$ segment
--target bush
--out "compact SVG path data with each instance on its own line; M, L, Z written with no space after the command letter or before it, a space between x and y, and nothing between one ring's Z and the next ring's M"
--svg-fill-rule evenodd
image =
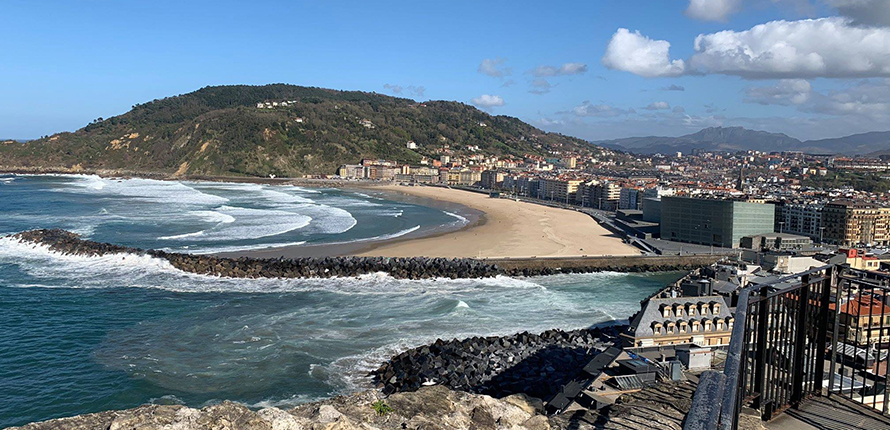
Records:
M383 416L393 412L393 409L389 406L382 400L378 400L371 405L375 412L379 416Z

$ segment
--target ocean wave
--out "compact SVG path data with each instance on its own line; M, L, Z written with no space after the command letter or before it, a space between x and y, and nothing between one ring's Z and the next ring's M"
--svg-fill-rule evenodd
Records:
M303 245L307 241L298 241L294 242L272 243L262 244L225 246L202 248L193 251L183 250L188 253L200 255L224 253L269 249L290 247Z
M190 205L211 205L228 203L229 199L211 194L202 192L197 189L182 182L135 178L127 179L108 179L93 175L62 175L74 179L69 183L71 187L60 188L54 191L69 192L80 192L108 194L167 204Z
M206 220L217 223L214 227L184 234L173 235L158 237L159 240L185 240L190 242L231 241L252 240L281 235L301 229L309 225L313 218L307 215L274 209L259 209L229 206L222 206L213 211L199 211L199 215Z
M541 286L535 282L501 276L477 279L459 279L439 278L420 280L397 279L383 272L366 274L355 277L309 278L233 278L196 274L179 270L164 259L138 254L110 254L102 256L84 256L63 254L50 250L48 246L21 242L8 237L0 239L0 262L17 264L25 271L39 280L35 285L53 285L64 288L114 288L121 287L158 289L187 293L226 292L257 293L274 293L322 291L345 295L372 295L417 294L443 296L478 291L478 287L500 290L541 290Z
M468 219L460 215L446 211L442 211L447 215L455 218L461 223L467 223Z
M221 223L226 224L235 222L236 218L232 215L220 212L218 211L209 210L205 211L190 211L189 214L201 218L204 222Z
M175 240L191 238L199 237L205 235L205 230L202 230L195 232L176 235L158 237L159 240Z

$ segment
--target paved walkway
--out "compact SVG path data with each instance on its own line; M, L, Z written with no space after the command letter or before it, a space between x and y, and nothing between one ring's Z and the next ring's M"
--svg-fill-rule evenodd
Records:
M890 429L890 417L882 416L875 411L871 413L867 407L855 404L848 400L837 396L829 397L816 397L807 401L798 409L789 409L777 418L764 425L767 430L845 430L852 429L875 430L885 430Z

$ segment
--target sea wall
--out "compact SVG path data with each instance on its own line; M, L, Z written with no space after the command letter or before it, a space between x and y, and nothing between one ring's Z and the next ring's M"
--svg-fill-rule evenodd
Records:
M625 272L687 271L710 265L725 257L718 255L693 255L675 256L653 255L637 255L635 256L605 256L571 257L520 258L488 259L484 261L498 266L504 274L511 276L524 276L547 275L562 273L583 273L608 271Z
M11 235L15 240L48 246L52 251L70 255L98 256L125 253L148 255L167 260L175 267L186 272L216 276L244 278L309 278L350 277L373 273L383 272L400 279L461 278L481 278L501 275L510 276L529 276L608 271L637 272L646 271L689 270L713 263L720 256L646 256L479 260L470 258L392 257L358 257L354 256L282 258L228 258L209 255L197 255L148 250L86 240L68 231L55 229L51 230L34 230Z
M371 373L372 379L384 394L417 390L425 384L440 384L452 389L490 395L498 398L520 393L543 399L550 399L565 384L577 377L583 368L593 357L615 344L618 334L625 325L569 331L551 330L538 334L523 333L498 337L477 337L448 341L438 340L431 344L406 351L393 357Z
M173 253L155 250L147 250L85 240L68 231L55 229L51 230L34 230L11 235L16 240L48 246L54 252L71 255L96 256L126 253L151 256L164 259L180 270L198 274L242 278L311 278L349 277L372 273L385 272L398 279L456 278L476 278L491 277L501 274L497 266L474 259L454 259L421 257L401 258L367 257L307 257L288 259L227 258L204 255Z

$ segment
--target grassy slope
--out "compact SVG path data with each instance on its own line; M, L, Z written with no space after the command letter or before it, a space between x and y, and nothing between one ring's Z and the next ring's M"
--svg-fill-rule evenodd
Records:
M436 156L435 151L447 143L454 149L476 144L486 153L498 155L546 154L547 150L588 150L588 145L581 140L543 132L511 117L493 116L461 103L436 101L419 104L411 100L370 93L340 91L275 84L264 86L240 86L208 87L189 94L157 100L137 106L123 115L95 122L73 133L62 133L27 143L0 143L0 166L67 168L74 166L88 170L109 169L194 175L298 176L304 174L333 173L339 164L356 162L361 158L384 158L404 162L418 162L422 156ZM297 105L288 108L257 109L256 102L298 100ZM405 145L410 139L418 143L418 150L408 150ZM376 126L368 129L359 123L365 118Z

